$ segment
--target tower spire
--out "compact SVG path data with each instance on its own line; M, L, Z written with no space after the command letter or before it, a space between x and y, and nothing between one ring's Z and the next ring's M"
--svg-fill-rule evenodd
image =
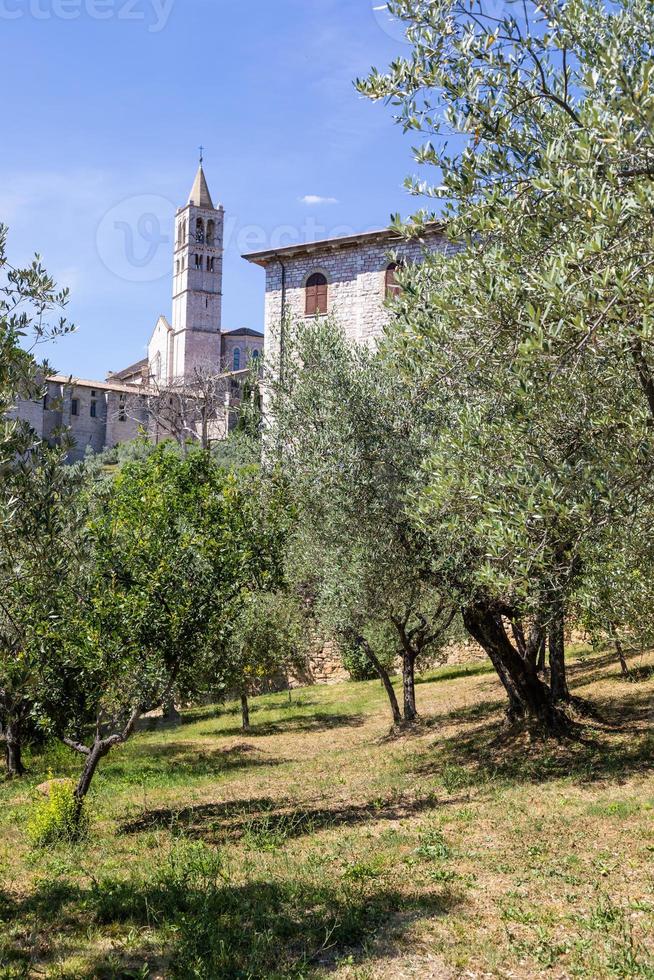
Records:
M211 196L203 169L203 147L201 147L200 161L192 189L187 203L195 205L196 207L212 209L214 208Z

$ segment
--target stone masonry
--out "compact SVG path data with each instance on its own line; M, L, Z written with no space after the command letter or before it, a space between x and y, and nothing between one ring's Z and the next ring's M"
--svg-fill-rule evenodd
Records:
M306 281L316 273L322 273L327 280L328 311L343 327L348 338L354 341L369 343L379 336L388 317L386 271L391 263L408 264L422 261L426 251L450 252L455 248L447 239L441 226L430 226L423 239L409 240L401 238L391 229L245 255L246 260L264 267L266 274L265 321L266 348L272 361L278 358L281 326L285 316L293 322L305 318Z

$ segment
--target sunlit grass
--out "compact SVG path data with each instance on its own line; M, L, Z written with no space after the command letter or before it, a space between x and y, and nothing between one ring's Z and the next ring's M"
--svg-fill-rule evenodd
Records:
M502 727L503 693L485 661L439 668L421 679L418 692L422 721L414 734L389 739L390 720L383 690L376 681L266 695L252 701L252 731L241 732L238 705L196 707L185 711L182 726L142 732L103 762L92 797L93 823L88 843L31 851L24 831L40 782L51 776L75 776L81 760L56 744L28 756L30 771L24 781L0 785L0 977L48 977L365 978L470 974L530 977L652 977L654 804L652 713L654 681L645 669L638 683L624 682L610 653L592 654L586 649L572 662L575 691L597 703L607 723L588 725L584 741L567 744L506 741Z

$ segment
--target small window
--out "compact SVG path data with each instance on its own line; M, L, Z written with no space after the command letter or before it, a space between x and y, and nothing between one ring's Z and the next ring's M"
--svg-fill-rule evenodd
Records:
M118 421L122 423L126 421L126 410L125 399L121 396L119 403Z
M71 403L71 416L79 416L79 398L72 398Z
M207 271L211 272L212 274L215 270L215 258L213 257L208 257L207 260Z
M178 259L176 262L176 274L179 275L180 271L180 262Z
M46 393L43 398L43 408L44 410L48 410L49 406L49 395Z
M259 359L260 354L259 350L255 349L252 353L252 359L256 361L257 360Z
M201 217L196 220L196 242L203 244L205 240L204 223Z
M233 354L233 370L236 371L240 370L241 353L239 348L235 348Z
M327 278L321 273L313 273L306 282L306 299L305 312L307 316L314 315L321 315L327 313L328 290Z
M402 293L402 286L397 282L396 271L402 268L402 264L393 262L388 265L385 274L385 291L386 299L392 299L398 296Z
M215 242L215 221L211 218L207 223L207 234L206 238L208 246L213 246Z
M90 406L90 417L92 418L96 418L97 416L97 402L94 400L92 400Z
M202 256L198 254L195 254L195 266L196 270L198 270L202 269Z

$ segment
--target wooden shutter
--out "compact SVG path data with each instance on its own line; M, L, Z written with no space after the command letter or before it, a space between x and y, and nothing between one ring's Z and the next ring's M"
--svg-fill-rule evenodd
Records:
M326 277L319 273L315 273L307 280L306 289L306 300L305 311L307 316L325 314L327 313L328 303L328 285Z
M399 295L402 291L402 287L398 284L396 276L396 271L398 267L398 263L392 263L386 268L385 279L385 291L387 299L391 299Z

